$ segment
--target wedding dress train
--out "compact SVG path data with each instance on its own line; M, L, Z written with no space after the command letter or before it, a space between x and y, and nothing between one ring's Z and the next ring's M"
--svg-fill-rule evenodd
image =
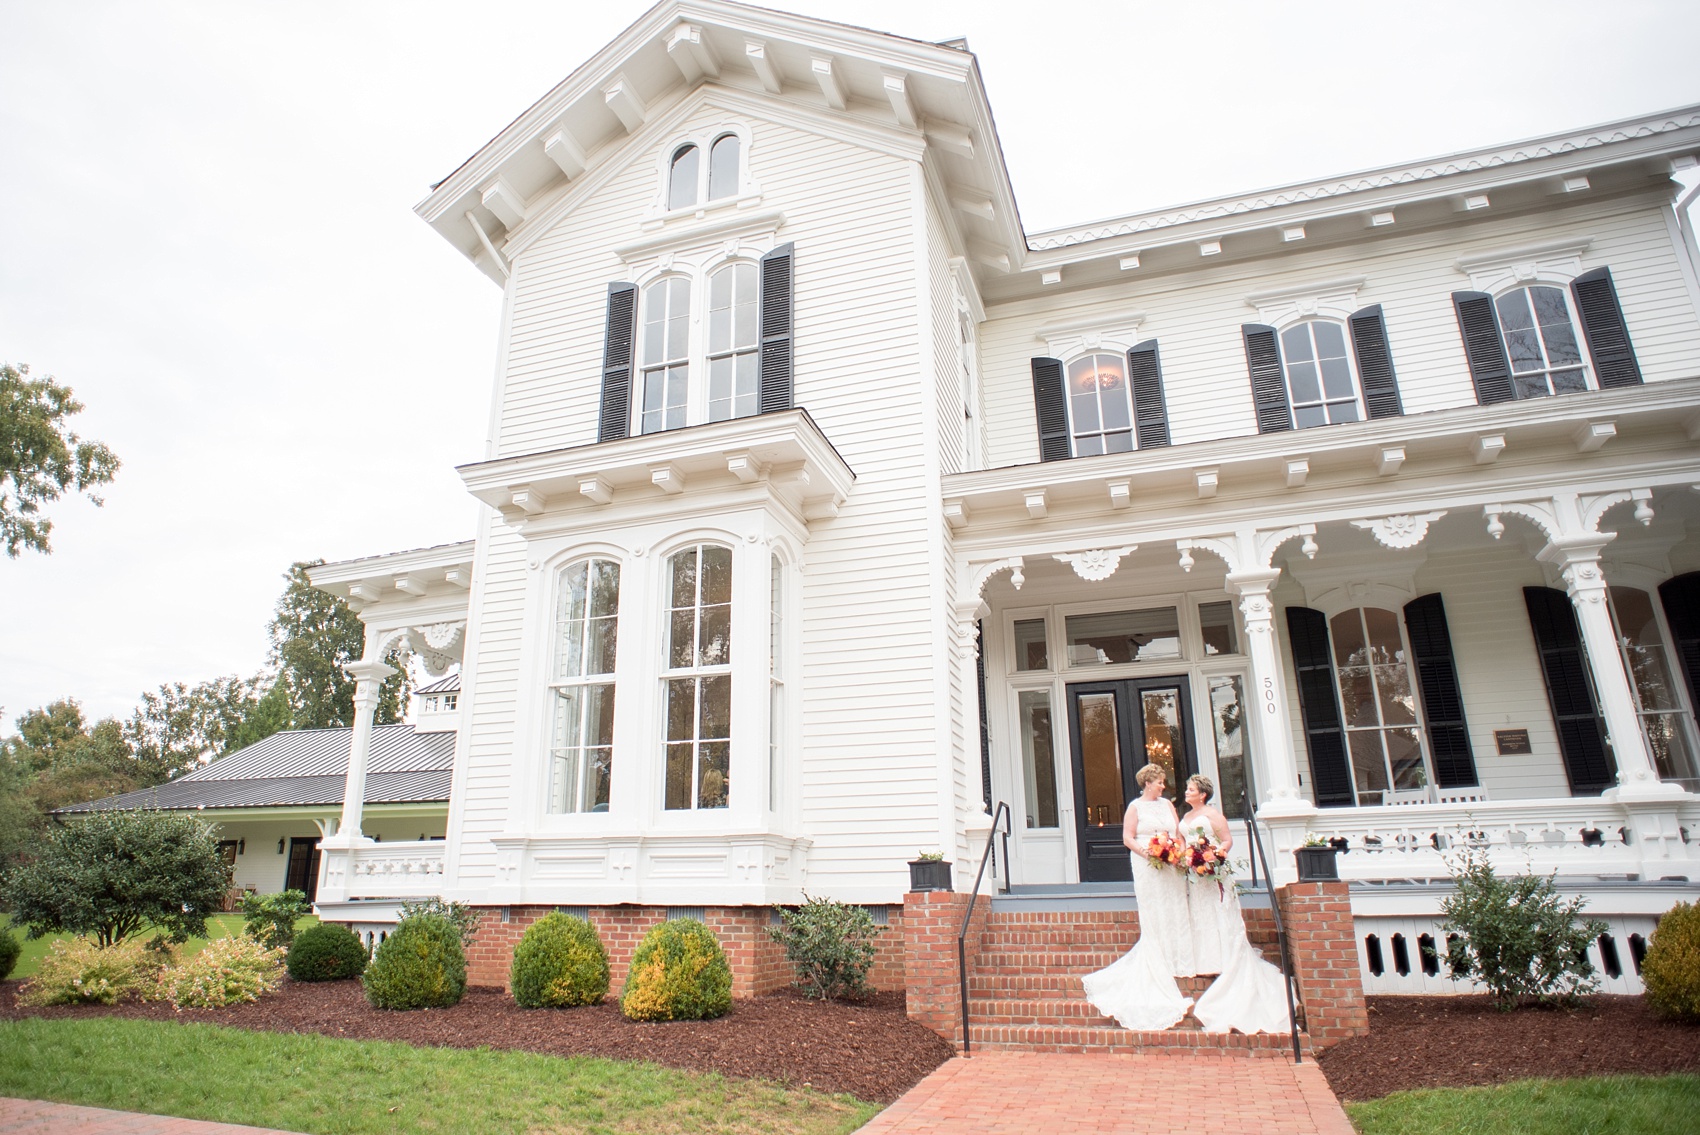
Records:
M1082 978L1087 999L1105 1015L1115 1018L1124 1028L1135 1031L1159 1031L1173 1027L1185 1016L1192 1000L1182 995L1174 977L1193 973L1186 879L1170 867L1153 868L1144 856L1130 852L1139 922L1139 938L1130 951L1112 964ZM1133 804L1139 818L1135 838L1144 843L1159 832L1176 833L1173 806L1161 798L1153 801L1137 800Z
M1188 898L1193 948L1199 974L1219 973L1215 980L1197 1000L1192 1012L1207 1033L1287 1032L1290 1026L1284 979L1279 969L1265 960L1247 937L1236 885L1231 878L1219 881L1197 879L1190 884ZM1183 825L1182 835L1189 843L1205 833L1215 838L1206 821L1198 820Z

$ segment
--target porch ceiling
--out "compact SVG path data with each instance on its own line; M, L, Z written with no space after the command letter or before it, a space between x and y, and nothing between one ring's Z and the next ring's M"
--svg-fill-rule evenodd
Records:
M1096 546L1093 542L1174 539L1255 526L1326 522L1475 506L1552 492L1563 486L1588 492L1685 485L1700 481L1700 381L1700 377L1528 402L1461 408L1312 430L1236 437L1149 450L956 474L942 479L944 510L958 549L974 556Z

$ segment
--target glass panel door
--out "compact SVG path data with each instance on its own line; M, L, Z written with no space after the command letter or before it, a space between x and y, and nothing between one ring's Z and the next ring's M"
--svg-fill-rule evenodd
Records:
M1167 772L1165 795L1178 803L1185 779L1197 770L1188 723L1187 679L1181 677L1071 684L1068 688L1071 751L1074 779L1080 877L1083 882L1131 880L1129 853L1122 843L1122 819L1128 804L1139 792L1134 776L1145 763L1159 763Z

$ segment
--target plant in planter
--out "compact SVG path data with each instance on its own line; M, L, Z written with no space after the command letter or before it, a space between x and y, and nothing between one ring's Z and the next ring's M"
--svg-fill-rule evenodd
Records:
M1339 850L1330 840L1316 833L1307 833L1303 845L1295 850L1299 882L1337 881L1339 876L1336 858Z
M909 862L910 876L910 891L915 892L953 891L951 865L942 851L935 850L918 852L916 859Z

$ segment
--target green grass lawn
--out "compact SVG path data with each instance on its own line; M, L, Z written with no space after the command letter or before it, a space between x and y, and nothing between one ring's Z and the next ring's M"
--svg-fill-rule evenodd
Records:
M1568 1080L1528 1080L1492 1087L1398 1092L1378 1100L1345 1105L1351 1120L1362 1135L1482 1135L1511 1131L1524 1135L1686 1135L1700 1123L1700 1075L1674 1075L1659 1077L1617 1076Z
M22 952L12 975L14 981L34 976L41 958L49 951L52 942L67 939L70 935L58 934L32 940L27 939L22 928L11 928L10 916L0 915L0 928L9 928L22 946ZM208 918L208 937L190 939L180 950L180 956L186 957L199 951L211 939L241 935L245 921L241 914L220 914ZM308 915L297 923L297 932L318 922L317 916ZM152 937L151 931L143 931L143 937Z
M854 1131L880 1109L854 1098L588 1057L566 1059L520 1052L421 1048L395 1043L237 1030L212 1025L109 1019L0 1021L0 1096L39 1099L328 1135L376 1133L526 1133L544 1130L575 1135L679 1135L698 1131L718 1135L825 1135Z

